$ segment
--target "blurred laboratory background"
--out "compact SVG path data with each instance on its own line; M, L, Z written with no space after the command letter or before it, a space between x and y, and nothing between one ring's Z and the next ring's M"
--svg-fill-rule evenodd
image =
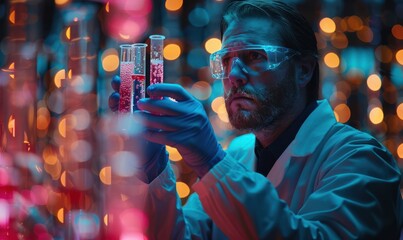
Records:
M120 205L128 222L137 222L145 217L127 202L134 201L135 184L124 182L134 174L123 167L135 164L127 158L135 158L124 139L138 135L138 129L129 129L129 134L111 127L118 124L108 106L108 100L113 91L110 80L119 73L120 44L149 43L149 35L164 35L164 82L181 84L203 103L220 142L225 149L232 139L242 133L231 128L224 105L222 83L211 78L209 68L209 54L221 48L219 27L221 11L230 0L89 0L85 1L65 0L1 0L0 6L0 237L14 236L20 239L105 239L116 234L109 230L117 218L114 209ZM320 97L330 100L337 120L373 135L388 148L403 169L403 0L284 0L299 9L307 18L315 32L318 43L321 78ZM166 146L177 180L177 191L184 204L192 191L191 186L196 180L195 174L181 160L181 156L174 147ZM144 227L144 221L136 225L138 229L128 231L132 233Z

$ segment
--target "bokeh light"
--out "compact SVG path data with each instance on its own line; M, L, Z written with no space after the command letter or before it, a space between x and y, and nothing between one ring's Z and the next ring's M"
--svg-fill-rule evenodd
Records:
M72 1L70 0L54 0L55 4L59 7L62 7L70 3Z
M63 171L60 177L60 182L63 187L66 187L66 173L67 175L66 171Z
M351 112L349 106L345 104L338 104L334 109L334 113L338 122L345 123L349 120L351 116Z
M384 114L382 109L379 107L375 107L371 109L369 113L369 120L374 124L378 124L382 122L384 118Z
M169 154L169 159L172 161L176 161L174 162L182 160L182 157L176 148L168 146L166 146L166 149Z
M3 226L9 223L9 218L11 214L10 213L10 204L4 199L0 199L0 213L1 211L0 218L0 224ZM4 174L3 176L5 176Z
M50 114L47 108L45 107L39 107L37 111L37 122L36 120L37 125L37 129L40 130L47 130L51 121Z
M398 146L397 150L397 154L399 158L403 158L403 143L402 143Z
M403 119L403 103L401 103L397 106L396 111L397 115L402 121Z
M211 54L212 53L217 51L221 49L221 40L217 38L212 38L208 39L205 43L205 48L207 52Z
M102 61L102 66L105 71L109 72L113 72L117 70L119 66L119 56L117 50L113 48L114 49L107 49L103 52L101 57Z
M106 28L108 33L111 37L116 39L120 42L137 42L149 27L149 15L152 9L152 4L151 0L141 0L137 1L121 0L110 1L111 5L110 8L112 13L107 15Z
M197 27L201 27L205 26L209 23L210 19L209 13L204 8L196 7L189 13L188 18L189 22L194 26Z
M372 42L373 38L373 33L370 27L366 26L364 26L358 31L357 32L357 36L362 42L367 43L368 43Z
M64 223L64 208L60 208L57 212L57 219L60 221L58 222Z
M212 101L211 106L212 110L216 113L219 113L220 106L221 107L225 105L225 102L224 97L221 96L216 98Z
M351 31L358 31L362 29L363 27L363 23L361 18L355 15L348 17L347 22L348 26Z
M322 19L321 19L319 23L319 25L322 31L326 33L331 33L335 32L336 28L336 24L335 23L331 18L326 17Z
M71 27L67 27L65 33L66 38L69 40L71 39Z
M65 138L66 136L66 118L64 118L59 122L58 129L60 131L58 131L61 136Z
M15 24L15 10L14 10L10 12L9 17L9 21L13 24Z
M178 181L176 183L176 189L178 194L180 198L184 198L188 196L190 192L190 188L189 187L186 183Z
M85 162L89 160L92 156L92 151L93 153L92 147L90 143L84 140L76 140L78 141L74 141L71 145L71 155L75 161L80 162Z
M73 111L71 115L71 119L73 120L74 124L72 124L74 129L79 130L84 130L88 128L90 126L91 122L91 118L90 114L86 109L80 108L78 109Z
M54 77L54 83L57 88L61 88L62 86L62 81L65 80L66 76L65 73L65 69L60 69L62 70L57 71Z
M196 69L201 68L205 66L207 66L207 55L204 49L200 48L195 48L191 50L190 50L189 54L188 52L187 61L188 63L191 67Z
M346 48L348 45L348 39L346 35L342 32L338 31L336 32L334 32L331 36L331 43L335 48L342 49Z
M348 29L347 20L346 18L338 17L334 17L333 19L335 22L338 30L343 31L341 32L346 32Z
M54 153L50 147L48 147L44 149L43 154L43 158L46 164L53 165L57 163L58 161L57 155Z
M395 57L396 57L396 61L401 65L403 65L403 49L401 49L397 51Z
M100 228L100 221L97 215L91 213L87 213L83 211L74 211L72 215L73 228L75 233L77 234L79 239L94 239L98 236Z
M209 83L205 81L199 81L195 83L194 83L190 90L193 96L200 100L205 100L209 98L212 92L212 91L211 87Z
M164 48L164 58L167 60L174 60L178 59L181 53L181 49L179 45L178 44L170 43L172 44L167 44Z
M375 55L378 60L384 63L388 63L392 61L393 57L393 54L391 50L388 46L384 45L379 45L375 50Z
M177 11L182 8L183 4L183 0L166 0L165 3L165 8L169 11Z
M108 226L108 222L109 216L108 214L105 214L103 219L105 227L106 226Z
M111 166L113 174L116 174L117 176L124 177L129 177L133 176L138 168L138 160L139 162L137 155L133 154L132 152L126 151L121 151L116 153L111 157L112 161L111 160L112 165Z
M102 168L100 172L99 173L99 177L103 184L107 185L111 185L112 180L110 179L112 179L111 174L111 167L109 166L105 166L107 167Z
M330 68L336 68L338 67L340 63L340 59L339 59L338 55L332 52L330 52L325 55L324 60L325 64Z
M391 30L392 34L396 39L403 40L403 26L399 24L395 24L392 28Z
M371 74L367 79L367 85L369 89L373 91L377 91L381 88L382 84L382 82L380 78L377 74Z
M229 120L228 113L227 113L225 105L223 104L224 105L220 105L217 110L217 114L219 118L222 122L229 123Z

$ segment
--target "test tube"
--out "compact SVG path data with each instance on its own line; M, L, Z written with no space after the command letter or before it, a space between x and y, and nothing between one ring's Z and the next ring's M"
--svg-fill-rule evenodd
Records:
M165 36L161 35L152 35L149 37L150 41L150 85L159 83L163 83L164 78L163 57L163 52L164 42Z
M146 50L147 44L141 43L136 43L132 45L133 49L134 61L134 69L132 77L133 85L133 110L138 110L137 105L138 100L141 99L145 97L145 80L146 54Z
M123 44L119 46L121 51L120 60L120 76L121 80L120 91L119 90L120 96L119 107L118 109L119 113L132 113L133 109L133 83L132 77L134 70L133 45L129 44Z

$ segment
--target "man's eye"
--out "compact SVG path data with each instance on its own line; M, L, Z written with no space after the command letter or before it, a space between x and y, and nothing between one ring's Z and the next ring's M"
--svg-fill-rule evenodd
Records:
M225 56L227 57L223 57L222 60L222 64L226 66L228 66L229 62L230 62L231 58L230 56Z
M266 60L266 59L265 55L257 51L249 51L247 57L249 62L257 61L262 60Z

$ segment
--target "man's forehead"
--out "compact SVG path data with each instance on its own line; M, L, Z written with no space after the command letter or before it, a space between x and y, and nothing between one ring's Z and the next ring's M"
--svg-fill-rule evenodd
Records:
M245 45L262 44L277 44L281 42L281 38L279 32L278 34L279 29L276 23L267 19L257 18L247 18L233 21L228 26L223 35L223 45L227 46L236 47Z

